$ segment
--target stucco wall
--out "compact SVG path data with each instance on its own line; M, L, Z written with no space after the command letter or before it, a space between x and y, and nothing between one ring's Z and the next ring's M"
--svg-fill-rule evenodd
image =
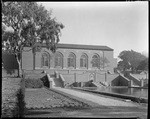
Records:
M71 84L75 82L74 78L74 74L68 74L70 75L66 74L68 75L63 74L62 75L65 80L65 84L68 84L66 83Z
M28 47L26 47L25 46L24 51L22 54L22 69L29 70L33 70L33 55L32 50L29 49L32 49ZM31 50L29 51L27 50ZM25 51L26 51L26 52L25 53Z
M106 69L104 70L108 70L112 73L114 73L114 72L113 68L116 67L117 63L116 59L113 58L113 51L106 51L92 50L72 49L59 49L61 48L57 49L57 52L60 52L62 54L63 58L63 69L68 69L67 63L67 59L69 55L70 52L74 53L76 57L76 65L75 69L82 69L80 66L80 58L82 54L86 54L88 58L88 65L87 69L84 69L82 70L91 70L89 69L95 70L95 68L92 68L92 64L91 63L92 57L94 54L98 54L101 57L106 57L109 61L108 66L104 68ZM46 52L49 53L50 57L50 63L48 68L46 69L59 69L61 68L56 68L54 62L55 64L55 54L54 54L49 50L45 48L42 48L40 52L36 52L35 59L35 69L43 69L43 70L46 68L42 68L41 65L41 61L42 53ZM31 49L29 52L23 52L22 57L22 65L23 69L30 70L34 69L33 68L33 54ZM28 47L23 48L26 50L27 50L30 48Z
M105 57L109 60L109 64L108 62L105 67L104 66L105 70L108 70L112 73L114 73L114 68L117 67L117 59L115 58L114 57L113 51L104 51L104 57Z
M104 82L105 80L105 74L102 74L96 73L96 82Z

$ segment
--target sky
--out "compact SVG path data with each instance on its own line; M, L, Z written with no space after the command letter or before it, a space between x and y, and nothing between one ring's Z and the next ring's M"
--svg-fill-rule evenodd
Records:
M57 20L57 21L62 23L65 27L62 31L62 35L60 38L60 43L76 44L93 45L104 45L114 49L114 57L117 58L120 52L124 50L131 50L131 49L138 52L148 52L148 2L143 2L137 1L135 2L41 2L38 4L42 4L46 9L51 10L52 8L52 19L54 16Z

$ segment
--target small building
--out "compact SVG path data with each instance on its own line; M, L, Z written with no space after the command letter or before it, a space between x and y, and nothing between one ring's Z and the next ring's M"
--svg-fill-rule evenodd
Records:
M120 75L111 81L111 86L130 86L130 80L122 75L120 73Z

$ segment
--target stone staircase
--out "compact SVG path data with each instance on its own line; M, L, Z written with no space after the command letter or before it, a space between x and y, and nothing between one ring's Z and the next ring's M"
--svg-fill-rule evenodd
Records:
M104 83L100 82L99 83L100 85L105 86L106 86Z
M103 83L93 82L92 82L96 87L100 87L105 86Z
M54 83L54 85L52 86L57 87L63 87L63 82L59 79L61 78L57 78L53 75L49 76L51 77Z

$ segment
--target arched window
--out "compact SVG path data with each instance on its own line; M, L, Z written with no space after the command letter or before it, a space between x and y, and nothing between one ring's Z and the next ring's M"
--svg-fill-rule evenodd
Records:
M72 53L70 53L68 57L68 67L74 67L75 69L75 60L76 62L75 55Z
M42 56L42 67L49 67L49 54L47 53L43 53Z
M57 52L55 56L55 67L61 67L62 69L63 65L63 55L61 53Z
M86 54L83 54L80 59L80 67L83 68L87 68L88 66L88 59Z
M96 67L99 68L100 66L99 67L100 63L100 59L99 56L95 54L94 56L93 54L92 61L92 67Z

